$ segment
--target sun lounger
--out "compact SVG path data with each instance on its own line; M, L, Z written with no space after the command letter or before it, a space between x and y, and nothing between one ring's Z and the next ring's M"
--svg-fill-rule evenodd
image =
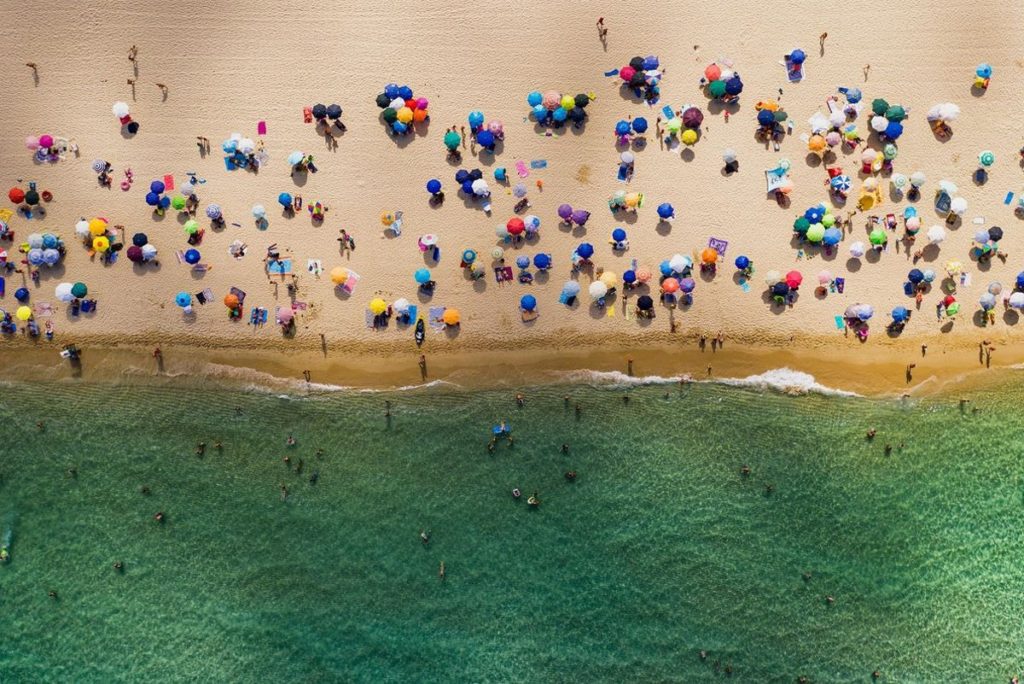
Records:
M254 326L258 324L260 315L258 307L253 307L250 315L249 324Z
M240 305L243 304L246 296L245 292L236 287L232 286L230 289L230 293L235 295L238 299Z
M268 320L268 308L260 308L260 316L259 325L261 326L266 324Z

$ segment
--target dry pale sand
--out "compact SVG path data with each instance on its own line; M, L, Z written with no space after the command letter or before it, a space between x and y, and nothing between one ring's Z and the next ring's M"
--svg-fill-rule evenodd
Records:
M64 267L44 272L32 302L53 302L57 282L84 280L100 301L97 315L73 319L60 307L54 317L58 342L77 341L87 347L164 344L169 364L205 346L221 360L260 365L288 375L312 366L323 333L329 346L318 368L342 382L358 376L357 354L398 355L385 374L415 374L416 352L409 329L367 330L363 314L370 297L417 299L412 272L424 264L415 237L428 232L440 234L443 258L433 272L439 285L431 304L460 308L464 322L456 336L429 332L425 352L497 354L546 359L542 365L587 366L586 349L627 350L656 346L663 367L675 364L666 351L723 330L730 342L714 362L727 368L733 350L748 349L737 371L805 363L842 386L844 377L871 375L873 358L892 387L904 387L903 364L917 361L917 377L952 375L978 367L978 340L1012 345L1024 328L1011 313L986 330L971 317L989 280L1014 281L1024 240L1004 194L1021 191L1019 94L1024 88L1023 5L985 0L971 5L970 18L919 0L892 5L795 2L759 9L748 3L717 3L712 11L669 3L648 5L527 2L504 8L476 3L363 5L355 3L211 3L191 8L144 0L133 3L60 3L32 8L7 2L8 25L0 67L6 76L0 146L4 183L33 180L56 195L44 220L11 219L20 236L37 231L59 232L70 244ZM789 230L796 212L826 199L823 167L805 161L806 121L841 84L911 108L895 170L928 174L921 210L926 226L940 222L929 201L939 178L954 179L970 206L963 225L952 232L931 266L956 258L966 263L974 284L959 290L965 309L950 331L939 327L931 294L899 342L884 336L884 313L900 302L909 257L891 248L876 261L848 262L845 244L867 236L859 217L836 258L798 261ZM620 274L634 258L649 269L676 252L692 254L712 236L729 240L728 263L741 252L753 258L759 271L801 269L810 282L823 267L847 278L846 292L818 300L807 286L795 309L771 309L757 290L743 294L727 265L712 282L699 281L694 307L674 314L681 332L671 335L665 309L649 326L627 318L619 301L612 316L584 304L571 310L556 303L574 245L585 238L597 246L595 264ZM548 168L530 175L532 210L543 219L540 242L510 253L552 252L556 263L549 282L529 286L465 280L457 256L467 246L486 254L495 246L494 228L512 216L513 196L495 182L491 217L459 199L441 141L446 126L463 123L473 108L506 122L505 146L497 158L464 153L464 167L513 169L516 160L548 159ZM706 63L722 56L733 60L746 85L740 110L727 122L712 114L692 154L660 149L655 139L639 153L631 188L648 196L635 220L617 221L605 208L609 194L628 187L616 180L615 120L657 112L620 95L618 80L601 75L637 54L657 54L666 70L661 104L708 106L696 84ZM309 303L294 340L284 340L277 326L247 327L248 306L287 303L263 274L262 255L271 242L291 249L301 272L308 257L353 268L363 279L352 298L337 295L328 278L302 274L298 299ZM207 233L200 250L214 269L198 279L172 255L187 244L175 214L157 221L143 200L150 179L173 173L180 185L187 170L199 173L201 204L219 203L231 227ZM73 236L76 220L99 215L148 235L162 253L159 269L94 263ZM546 138L526 119L528 91L596 92L584 133L565 131ZM385 133L373 98L390 80L408 84L432 103L429 131L397 143ZM258 174L225 171L217 144L235 130L255 138L258 120L267 121L269 162ZM797 126L777 153L754 140L755 100L778 95ZM248 292L244 322L231 322L218 300L187 321L172 301L176 291L211 288L220 300L232 284ZM1008 263L994 261L984 273L968 257L976 216L1005 228ZM302 118L302 108L317 101L341 103L348 129L333 152ZM34 165L23 138L45 132L77 140L81 157L52 165ZM853 302L870 302L878 311L870 341L863 345L834 328L833 316ZM783 156L793 161L792 207L782 210L765 193L763 172ZM331 210L319 228L304 213L286 219L274 200L282 190L325 202ZM133 170L137 181L131 191L99 188L88 165L96 157ZM937 141L924 118L929 106L953 100L963 109L951 141ZM555 210L562 201L594 212L585 232L560 229ZM319 171L297 186L284 159L295 148L315 155ZM779 60L794 46L808 51L805 81L789 85ZM109 108L124 99L143 128L134 138L123 138ZM404 210L406 232L398 239L385 238L378 217L382 210ZM970 90L974 66L984 60L994 65L993 86L981 97ZM974 187L970 178L983 148L998 157L987 185ZM538 296L541 316L530 326L519 321L518 300L527 291ZM443 179L448 198L442 208L430 208L423 185L431 176ZM615 257L606 241L617 224L628 228L632 249ZM672 202L679 215L669 231L657 229L655 205ZM725 147L738 150L741 172L728 178L720 172ZM339 227L355 235L358 250L342 258L335 240ZM269 207L269 229L258 231L249 211L254 202ZM250 255L236 262L226 252L235 238L249 243ZM602 15L610 30L606 49L598 39L594 21ZM209 137L215 149L203 158L194 143L197 135ZM139 46L135 91L127 49ZM680 355L677 368L695 370L705 362ZM294 349L270 363L258 349ZM859 166L855 153L839 161L853 175ZM8 278L6 308L20 280ZM784 350L778 354L756 354L752 346ZM458 356L438 363L438 368L457 368ZM887 199L882 214L905 206ZM1016 352L1012 348L995 356L1003 363ZM818 35L830 34L819 56ZM244 361L229 351L250 349ZM4 341L4 353L22 344ZM38 64L37 80L25 62Z

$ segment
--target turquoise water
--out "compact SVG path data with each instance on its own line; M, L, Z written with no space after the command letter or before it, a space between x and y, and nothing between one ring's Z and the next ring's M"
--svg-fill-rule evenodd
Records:
M401 392L279 395L207 388L49 384L5 386L0 404L0 522L13 529L12 561L0 569L0 680L19 681L702 681L722 677L728 664L736 681L867 681L877 668L885 681L1006 681L1024 659L1024 574L1018 557L1024 541L1024 485L1021 480L1022 428L1016 412L1024 393L1017 383L975 397L976 414L947 398L914 402L775 393L720 385L556 386L528 389L526 405L517 409L511 391L471 392L452 387ZM516 443L486 450L491 425L504 418L512 421ZM543 499L535 511L509 494L514 486ZM192 453L199 439L208 444L204 457ZM880 431L873 443L863 437L869 425ZM429 546L418 539L421 528L432 532ZM393 402L390 422L383 415L384 400Z

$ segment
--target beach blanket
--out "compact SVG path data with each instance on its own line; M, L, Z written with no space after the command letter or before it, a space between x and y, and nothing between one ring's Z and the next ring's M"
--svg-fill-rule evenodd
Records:
M259 321L260 316L260 312L258 307L252 307L248 324L253 325L257 325Z
M783 63L786 68L789 82L800 82L804 76L803 63L799 64L792 62L789 55L786 55Z
M720 256L724 257L728 246L728 242L717 238L711 237L708 242L708 246L716 250L716 251Z
M230 293L235 295L238 299L240 305L243 304L246 296L246 293L238 288L231 285L230 289Z
M408 319L410 324L414 324L417 319L418 315L418 307L415 305L410 305L408 312Z
M267 262L267 269L268 273L283 275L292 273L292 258L283 259L271 260Z
M341 285L341 289L347 293L352 294L359 282L360 276L355 272L349 269L348 273L348 277L345 282Z
M51 304L47 302L41 302L35 305L34 310L35 315L42 317L51 317L53 313L53 309Z
M175 250L174 254L179 264L181 263L185 263L184 258L184 251L182 250Z
M837 315L834 317L835 325L838 330L842 330L845 329L845 323L842 315Z
M443 306L429 308L428 323L432 329L439 332L444 330L445 326L442 319L444 313L447 308Z
M7 223L14 213L12 209L6 208L0 208L0 220L1 220Z
M307 310L308 306L307 302L295 300L297 301L293 301L292 306L293 311L303 311Z
M257 122L257 134L261 136L267 134L267 126L265 120L261 120Z
M844 292L845 284L845 278L841 277L836 277L834 281L837 292L841 294Z
M374 328L374 322L375 316L371 310L367 308L364 313L364 317L365 323L367 328Z
M307 271L313 274L318 277L323 270L323 266L321 260L317 259L307 259Z
M771 170L765 170L766 184L766 192L773 193L786 185L786 176L783 174L778 174L775 169Z

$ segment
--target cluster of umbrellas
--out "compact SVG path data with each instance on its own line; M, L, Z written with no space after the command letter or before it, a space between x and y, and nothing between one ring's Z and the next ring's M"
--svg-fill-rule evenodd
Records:
M666 294L674 294L677 292L688 294L692 293L696 285L696 281L691 277L677 278L673 276L665 277L661 282L661 290Z
M27 241L29 248L27 255L27 261L32 266L54 266L60 262L64 254L64 246L62 242L56 235L49 233L33 233L28 236Z
M585 109L591 100L590 94L580 93L576 95L563 94L553 89L542 93L536 90L528 94L527 101L531 109L531 114L537 123L559 126L564 124L567 120L581 126L587 117Z
M72 283L66 282L62 282L55 287L55 297L62 302L70 302L76 299L81 299L87 296L88 292L87 286L81 282Z
M256 144L254 140L250 138L244 137L238 132L232 132L228 139L224 140L221 145L222 151L227 155L226 159L232 163L226 165L229 170L237 168L247 168L249 164L249 156L255 154L256 150ZM257 158L257 166L259 161Z
M955 216L959 217L964 215L968 207L967 199L957 196L958 186L950 180L943 180L939 182L939 186L936 196L936 208L942 210L944 207L947 212L947 220Z
M385 86L382 93L378 94L375 101L378 107L382 109L381 118L394 134L403 135L413 131L413 123L421 123L427 120L429 116L428 107L429 103L427 99L414 97L412 89L407 85L399 85L392 83Z
M933 124L939 123L947 125L956 119L960 113L960 108L955 103L949 102L945 102L933 106L928 112L926 117L929 122Z
M129 106L126 102L118 101L112 105L112 114L118 119L121 126L126 127L129 133L133 135L138 132L139 124L133 121L130 112Z
M551 255L546 253L539 253L533 257L533 265L540 271L546 271L551 267L552 263ZM516 264L519 269L525 270L529 268L531 261L529 256L525 255L519 255L516 260Z
M505 225L499 225L495 231L497 237L502 240L507 240L520 237L525 234L529 236L535 235L539 232L540 224L540 218L534 215L528 215L523 218L517 217L513 217L508 220ZM570 206L569 211L569 218L565 220L571 222L572 218L575 213ZM561 206L558 213L561 215ZM586 220L584 217L584 224Z
M557 210L557 214L562 221L569 225L585 226L590 216L590 212L583 209L575 209L567 203L562 203Z
M126 251L126 255L129 260L134 263L140 263L147 262L153 259L157 256L157 251L156 247L149 243L148 236L144 233L135 233L132 239L132 246L128 247Z
M110 236L107 219L97 217L90 220L82 219L77 222L75 226L76 235L92 248L96 252L102 254L106 252L111 248Z
M652 101L657 99L660 93L660 80L662 75L659 69L660 64L657 56L634 56L628 63L619 70L619 76L623 82L623 86L632 90L637 97L642 97L647 101Z
M836 225L836 218L825 204L821 203L808 209L794 221L793 228L794 232L813 244L823 244L830 247L838 244L842 238L842 232Z
M37 136L28 136L25 141L26 148L33 152L35 159L41 162L57 162L60 158L59 154L55 147L55 141L53 136L49 134L44 134Z
M15 186L10 189L8 193L8 197L11 202L16 205L26 204L30 207L39 204L41 198L39 192L32 187L27 191L23 190L19 187Z
M342 107L336 103L329 105L318 103L311 108L311 112L315 120L319 123L323 123L328 119L338 124L342 115Z
M820 112L816 112L809 120L812 133L808 141L808 150L820 156L828 149L834 148L842 144L855 145L861 138L855 122L848 122L846 112L837 109L826 116Z
M666 125L666 131L670 137L678 138L681 142L687 145L692 145L696 143L699 138L700 127L703 121L704 116L700 109L695 106L689 106L684 109L679 117L674 117L667 120Z
M492 120L485 123L485 119L483 113L479 111L472 111L468 116L468 121L471 130L475 136L476 143L486 150L492 153L494 153L497 142L504 139L504 133L503 122L499 120Z
M164 194L166 189L164 182L161 180L153 180L150 185L150 189L145 198L146 204L152 207L157 211L163 211L170 207L172 203L172 198Z
M455 181L459 186L464 195L468 197L476 197L480 198L487 197L490 193L489 187L486 181L483 177L483 172L479 169L465 170L467 169L458 169L455 174Z
M874 312L873 307L868 304L861 304L859 303L848 306L844 313L844 318L861 322L866 322L873 316Z
M890 105L885 99L877 98L872 101L871 107L873 115L870 121L871 129L876 132L885 140L896 141L903 133L903 126L902 122L907 116L907 111L901 104Z
M775 133L783 130L782 123L788 120L788 115L777 101L769 99L758 101L755 105L756 117L761 131L769 133Z
M743 84L738 74L728 65L721 65L713 62L704 69L704 78L706 82L705 91L710 99L722 99L726 101L731 101L737 98L743 89Z
M922 284L930 284L936 279L936 272L931 269L927 269L923 270L915 268L909 271L907 277L908 282L915 288L922 287Z
M615 128L615 133L618 144L628 144L632 135L643 135L648 129L649 125L647 120L641 116L631 120L621 120L616 123ZM622 160L627 163L632 163L632 156L628 161Z
M983 228L977 230L974 236L974 241L977 245L978 255L980 259L990 258L998 249L998 243L1003 237L1003 231L1001 227L997 226L993 226L987 230Z
M634 211L643 206L644 197L643 193L635 192L627 192L623 190L618 190L608 200L609 209L613 212L623 210L629 210Z
M693 266L693 261L689 256L676 253L671 258L660 262L659 269L663 278L678 278L688 276Z

